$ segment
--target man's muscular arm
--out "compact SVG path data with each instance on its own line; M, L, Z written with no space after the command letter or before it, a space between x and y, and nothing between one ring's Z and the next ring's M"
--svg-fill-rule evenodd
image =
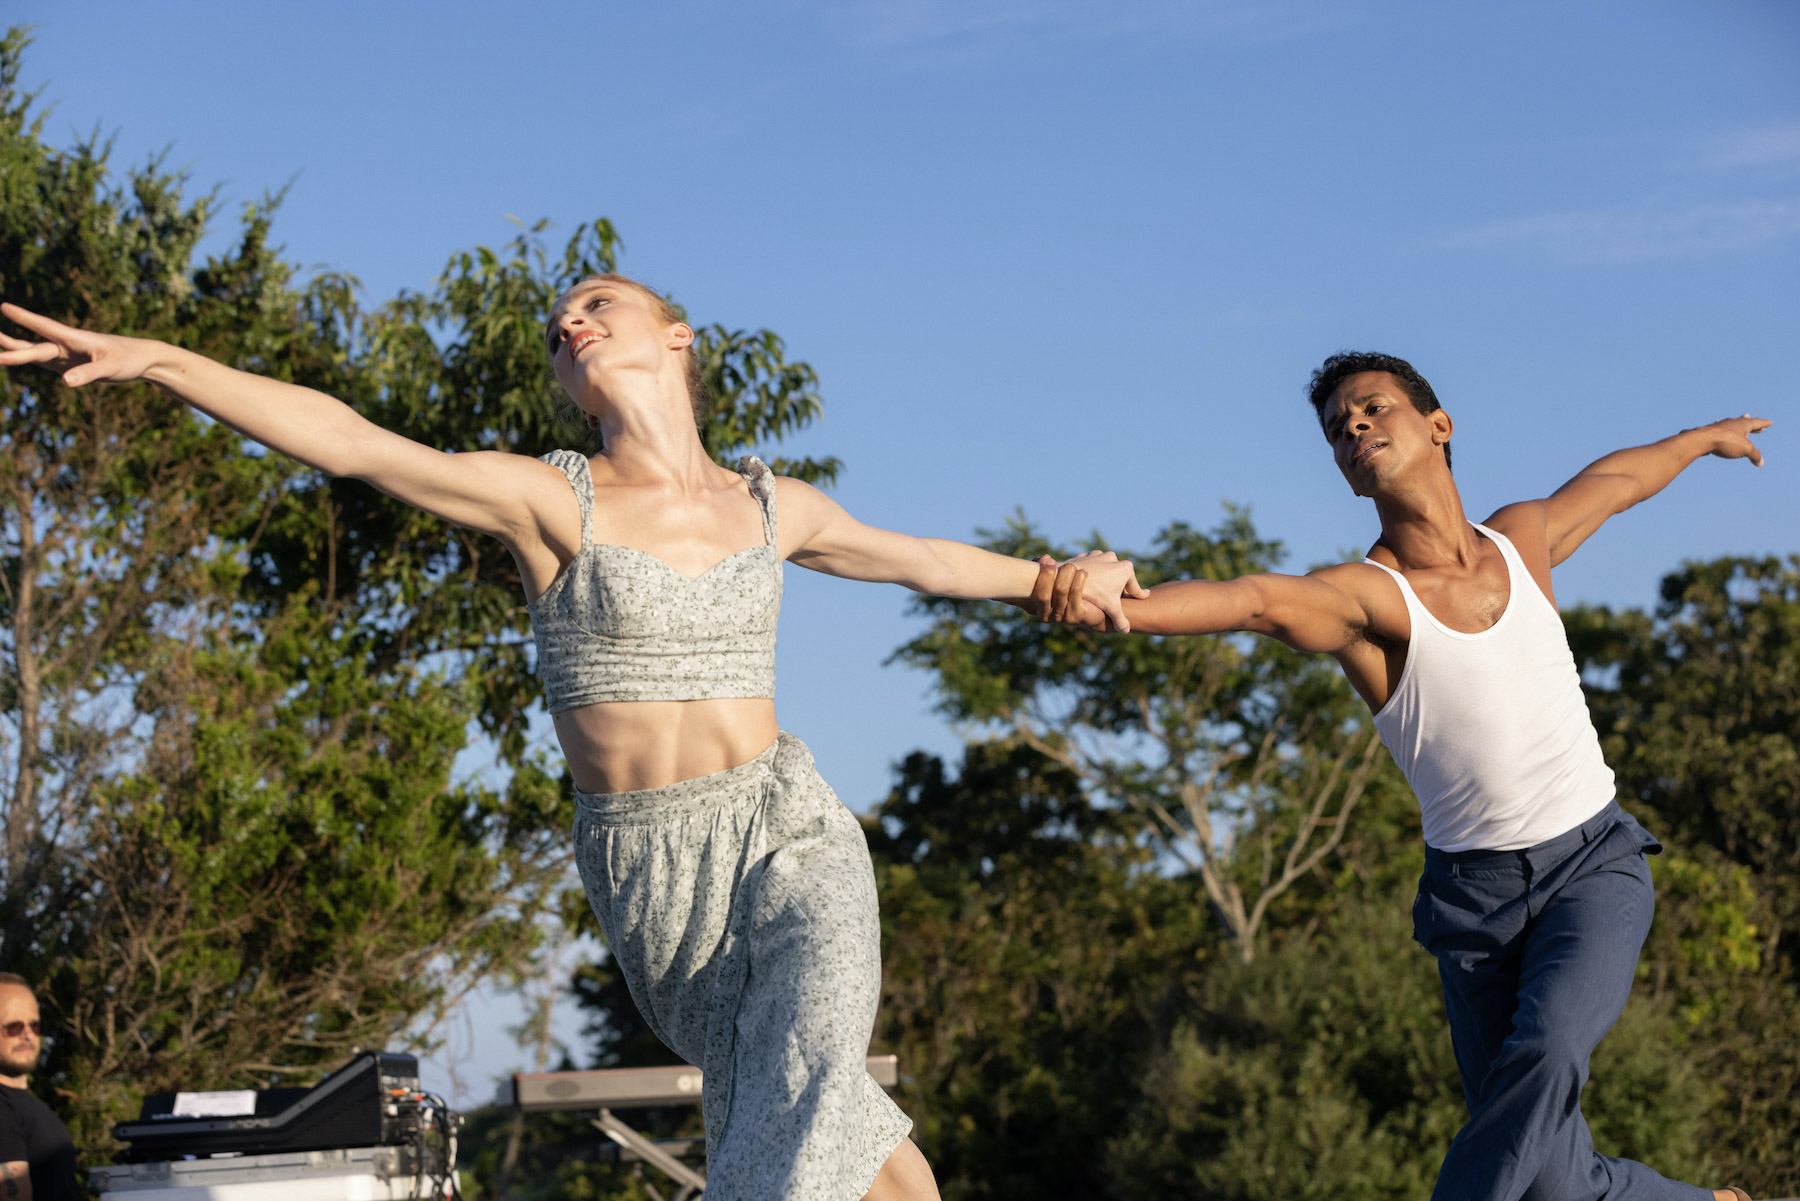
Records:
M1150 634L1212 634L1242 630L1274 637L1297 650L1313 653L1336 653L1344 649L1368 621L1364 607L1345 587L1347 565L1337 565L1302 576L1269 573L1250 575L1224 581L1186 580L1163 583L1151 588L1146 599L1124 598L1123 604L1132 632ZM1083 557L1078 557L1053 570L1043 562L1033 597L1042 619L1099 628L1096 622L1083 620Z
M0 1164L0 1199L7 1201L31 1201L32 1193L28 1163L24 1161L12 1161Z
M1501 523L1542 520L1552 566L1564 561L1609 518L1658 493L1695 460L1710 455L1728 459L1747 458L1756 466L1762 466L1762 455L1749 437L1771 426L1771 421L1746 415L1691 429L1648 445L1616 451L1592 463L1546 499L1507 506L1490 519Z

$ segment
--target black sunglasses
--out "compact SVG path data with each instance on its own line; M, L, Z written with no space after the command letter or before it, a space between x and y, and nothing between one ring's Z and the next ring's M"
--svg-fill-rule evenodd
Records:
M31 1021L13 1021L0 1026L0 1035L9 1038L16 1038L28 1028L33 1035L41 1035L41 1021L33 1020Z

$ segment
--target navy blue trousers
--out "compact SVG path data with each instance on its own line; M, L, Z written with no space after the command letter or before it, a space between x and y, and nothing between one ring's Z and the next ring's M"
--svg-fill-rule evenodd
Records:
M1655 906L1646 856L1662 847L1615 803L1574 830L1524 850L1444 853L1430 848L1414 911L1415 938L1437 961L1470 1120L1452 1142L1433 1193L1436 1201L1711 1201L1711 1191L1669 1180L1641 1163L1598 1155L1579 1107L1591 1054L1623 1010Z

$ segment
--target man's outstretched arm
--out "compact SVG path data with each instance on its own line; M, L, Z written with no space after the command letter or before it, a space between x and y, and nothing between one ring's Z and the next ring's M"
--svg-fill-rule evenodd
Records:
M1609 518L1658 493L1694 461L1710 455L1728 459L1748 458L1755 466L1762 466L1762 454L1749 438L1772 425L1768 420L1745 415L1690 429L1648 445L1616 451L1592 463L1546 499L1505 507L1494 518L1524 519L1527 508L1543 520L1552 566L1564 561Z
M1369 618L1363 606L1344 585L1347 565L1337 565L1303 576L1263 573L1223 581L1183 580L1155 585L1144 599L1125 598L1122 603L1132 631L1147 634L1212 634L1244 630L1273 637L1298 650L1315 653L1337 653L1350 643ZM1090 602L1084 606L1084 555L1057 566L1043 559L1031 606L1042 620L1104 629Z

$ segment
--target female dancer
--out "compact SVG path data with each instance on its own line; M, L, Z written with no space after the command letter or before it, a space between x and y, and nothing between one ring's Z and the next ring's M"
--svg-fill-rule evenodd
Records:
M540 460L495 451L447 455L380 428L322 393L243 373L162 343L79 330L7 304L0 313L44 339L35 343L0 335L0 367L36 363L60 372L67 385L147 379L249 437L331 475L352 476L446 520L497 536L513 554L525 585L550 712L577 789L577 864L609 947L652 1029L678 1054L703 1069L709 1197L722 1201L936 1198L936 1185L903 1115L863 1068L879 994L879 934L872 869L860 827L818 775L805 745L777 728L773 705L773 654L783 559L825 573L965 598L1029 598L1039 567L955 542L910 537L861 525L819 491L746 457L733 472L714 464L697 436L693 332L661 297L627 278L606 274L577 283L552 306L546 337L557 380L604 440L598 457L558 450ZM1119 594L1140 595L1128 563L1088 564L1090 597L1122 628Z

